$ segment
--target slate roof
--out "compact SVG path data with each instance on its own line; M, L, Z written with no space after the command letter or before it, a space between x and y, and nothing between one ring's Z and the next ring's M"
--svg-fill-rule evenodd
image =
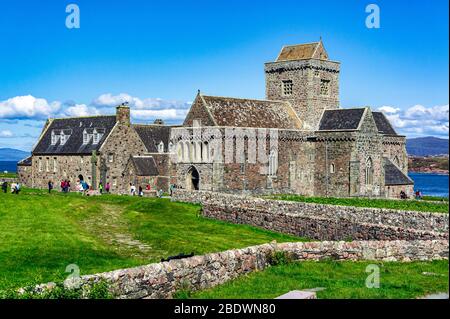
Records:
M154 158L150 156L132 156L131 160L135 168L137 177L138 176L158 176L159 174Z
M171 126L157 125L133 125L133 127L138 134L145 145L149 153L158 153L158 145L162 140L164 144L164 152L168 152L168 147L170 138L170 134Z
M358 127L365 110L364 108L357 108L353 109L343 109L329 110L325 110L319 124L319 130L356 130Z
M91 154L93 150L98 151L116 123L116 115L112 116L99 116L55 119L52 120L48 128L32 152L34 155L69 154ZM93 128L103 129L104 133L98 144L93 144L92 138L89 143L84 145L83 142L83 133L84 129L95 129ZM51 145L51 134L52 130L63 130L66 132L70 132L70 136L64 145L60 145L60 139L55 145Z
M277 62L280 61L307 59L312 58L316 49L320 42L315 42L313 43L302 44L296 45L284 46L277 59Z
M248 127L274 128L287 129L301 129L301 123L293 109L288 102L261 100L233 98L227 97L208 96L202 95L204 101L217 126Z
M397 135L397 134L393 128L388 120L382 112L372 112L377 128L379 132L379 133L389 135Z
M24 159L20 160L17 164L19 166L31 166L32 164L32 157L30 156Z
M407 176L394 164L387 158L384 157L383 160L384 160L385 180L385 185L389 186L396 185L410 185L414 184L412 180Z

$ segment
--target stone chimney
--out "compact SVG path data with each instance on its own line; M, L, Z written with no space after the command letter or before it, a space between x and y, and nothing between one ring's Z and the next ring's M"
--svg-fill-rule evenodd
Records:
M130 109L127 102L125 102L120 105L116 107L116 121L121 124L124 125L130 126L131 123L130 118Z

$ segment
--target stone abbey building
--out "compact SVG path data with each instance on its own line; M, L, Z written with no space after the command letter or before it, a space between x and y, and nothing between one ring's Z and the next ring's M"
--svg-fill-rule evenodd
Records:
M265 63L266 99L262 100L210 96L198 93L183 124L179 126L165 126L161 120L147 126L130 124L130 111L126 105L118 106L116 115L48 120L30 157L18 163L18 170L22 182L28 186L45 188L49 181L68 179L74 183L81 174L94 188L100 182L109 182L113 193L127 193L130 183L167 190L171 184L190 190L209 190L233 193L292 193L305 195L351 197L356 196L379 197L398 197L402 190L411 197L414 183L407 176L407 157L404 136L398 135L384 115L367 107L344 109L339 107L339 83L340 63L330 60L322 42L285 46L275 61Z

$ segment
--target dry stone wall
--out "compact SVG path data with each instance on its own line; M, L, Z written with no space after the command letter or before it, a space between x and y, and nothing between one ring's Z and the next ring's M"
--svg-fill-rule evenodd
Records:
M403 239L407 240L424 239L448 239L448 214L404 211L386 209L366 208L283 201L259 199L253 197L201 191L195 192L189 192L177 189L172 198L175 201L198 203L202 204L202 212L203 216L241 224L247 224L271 230L319 240L390 240Z
M191 257L184 259L152 264L128 269L124 269L92 275L82 276L79 282L86 290L95 283L104 280L109 283L110 290L116 298L128 298L132 299L143 298L172 298L174 294L181 289L189 289L193 291L210 288L224 283L241 275L257 270L262 270L270 265L270 256L276 251L281 251L289 254L294 261L333 259L338 260L354 260L397 261L403 262L421 260L431 260L448 259L448 240L431 240L429 241L391 241L313 242L273 243ZM39 285L40 291L52 285Z

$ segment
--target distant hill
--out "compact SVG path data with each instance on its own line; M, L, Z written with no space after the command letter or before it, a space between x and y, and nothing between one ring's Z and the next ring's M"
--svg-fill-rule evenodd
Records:
M445 154L449 154L448 147L449 149L449 140L440 138L432 137L423 137L419 138L412 138L406 140L406 147L408 155L421 156L440 155Z
M18 161L25 158L30 155L30 152L27 152L20 150L9 148L0 148L0 161Z

